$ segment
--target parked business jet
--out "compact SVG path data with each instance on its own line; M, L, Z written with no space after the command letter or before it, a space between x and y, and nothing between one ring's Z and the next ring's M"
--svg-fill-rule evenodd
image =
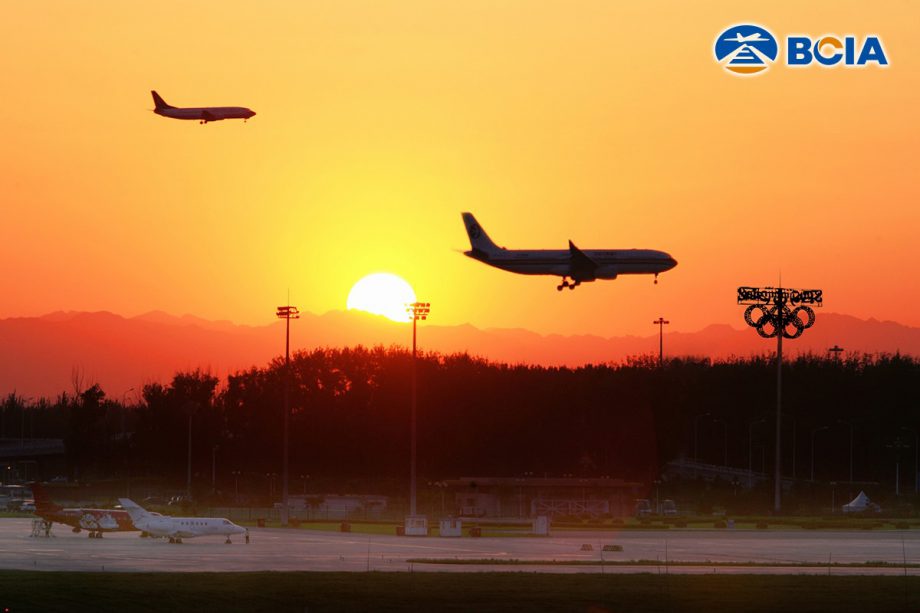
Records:
M35 513L45 522L45 526L49 531L52 523L60 523L71 527L74 533L78 533L87 529L89 538L102 538L104 532L127 531L136 531L127 512L123 510L87 508L64 508L53 502L43 487L38 483L30 484L35 502Z
M181 108L168 105L156 91L151 91L155 106L154 113L166 117L184 120L198 120L202 124L214 121L237 118L246 120L257 114L250 109L243 107L189 107Z
M249 533L247 529L237 525L226 518L174 517L150 513L129 499L119 499L120 504L129 514L134 527L154 537L167 537L170 543L182 543L183 538L215 535L226 536L226 543L230 544L232 535Z
M657 275L673 268L678 264L669 254L661 251L633 249L601 250L580 250L570 239L568 250L511 250L499 247L490 239L471 213L465 211L462 215L472 249L463 254L493 267L520 274L562 276L562 283L556 287L559 291L567 287L572 290L583 282L588 282L600 279L612 279L625 274L653 274L657 283Z

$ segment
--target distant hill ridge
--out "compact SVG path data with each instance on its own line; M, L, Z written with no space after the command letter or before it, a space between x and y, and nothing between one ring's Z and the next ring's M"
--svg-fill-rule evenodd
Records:
M43 316L0 319L0 394L15 392L27 397L52 396L72 390L74 373L86 383L99 382L110 396L117 398L131 388L139 390L146 381L168 381L177 370L203 368L221 377L236 370L265 364L283 351L283 325L281 321L262 326L238 325L228 321L211 321L191 315L176 316L155 310L132 318L104 312L55 312ZM444 353L465 352L501 362L567 366L620 361L629 356L658 354L658 334L606 338L593 335L544 335L521 329L480 329L468 324L448 326L427 323L419 338L420 348ZM792 354L810 352L824 355L829 347L839 343L847 352L920 354L920 329L889 321L863 320L843 314L822 313L818 323L803 337L784 346ZM408 345L410 337L409 327L367 313L332 311L322 315L304 313L291 329L293 350L329 346ZM770 353L775 345L748 329L737 329L725 324L714 324L696 332L665 332L665 355L723 357Z

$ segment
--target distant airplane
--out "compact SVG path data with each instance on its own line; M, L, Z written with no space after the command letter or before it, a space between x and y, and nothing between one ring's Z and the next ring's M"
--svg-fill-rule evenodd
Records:
M36 508L35 513L50 525L55 522L70 526L75 534L87 529L89 538L102 538L103 532L128 531L137 531L126 511L111 509L77 508L64 508L54 503L39 483L30 484L32 490Z
M182 539L200 536L211 536L215 535L226 536L226 543L231 544L230 536L238 534L247 534L248 530L224 518L180 517L165 516L147 511L129 499L119 499L120 504L126 509L135 528L153 537L168 537L170 543L182 543Z
M246 120L257 114L250 109L243 107L193 107L179 108L168 105L156 91L151 91L155 106L154 113L166 117L184 120L198 120L202 124L214 121L237 118Z
M562 276L562 283L556 287L560 291L567 286L571 290L583 283L601 279L614 279L621 274L654 274L656 284L658 274L673 268L678 264L669 254L661 251L630 249L606 250L580 250L570 239L568 250L510 250L498 247L488 236L471 213L465 211L462 215L472 248L465 255L494 267L519 274Z

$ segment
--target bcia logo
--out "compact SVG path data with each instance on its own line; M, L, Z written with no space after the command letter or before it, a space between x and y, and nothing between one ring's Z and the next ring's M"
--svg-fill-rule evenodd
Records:
M816 38L795 33L786 37L786 48L785 65L793 67L810 66L816 64L826 67L842 66L847 67L862 67L868 65L888 66L889 62L880 38L875 35L868 35L861 41L854 35L839 36L826 34ZM779 45L775 36L763 27L751 24L740 24L729 27L716 38L714 52L716 60L726 70L737 75L748 76L765 71L779 56Z

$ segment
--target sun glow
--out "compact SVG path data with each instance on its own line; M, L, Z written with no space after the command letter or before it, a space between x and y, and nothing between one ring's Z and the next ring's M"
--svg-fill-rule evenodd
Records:
M410 284L399 276L389 273L376 273L364 277L357 282L350 291L347 300L347 310L355 309L384 316L394 321L401 322L409 322L409 316L406 309L406 305L416 301L416 295Z

